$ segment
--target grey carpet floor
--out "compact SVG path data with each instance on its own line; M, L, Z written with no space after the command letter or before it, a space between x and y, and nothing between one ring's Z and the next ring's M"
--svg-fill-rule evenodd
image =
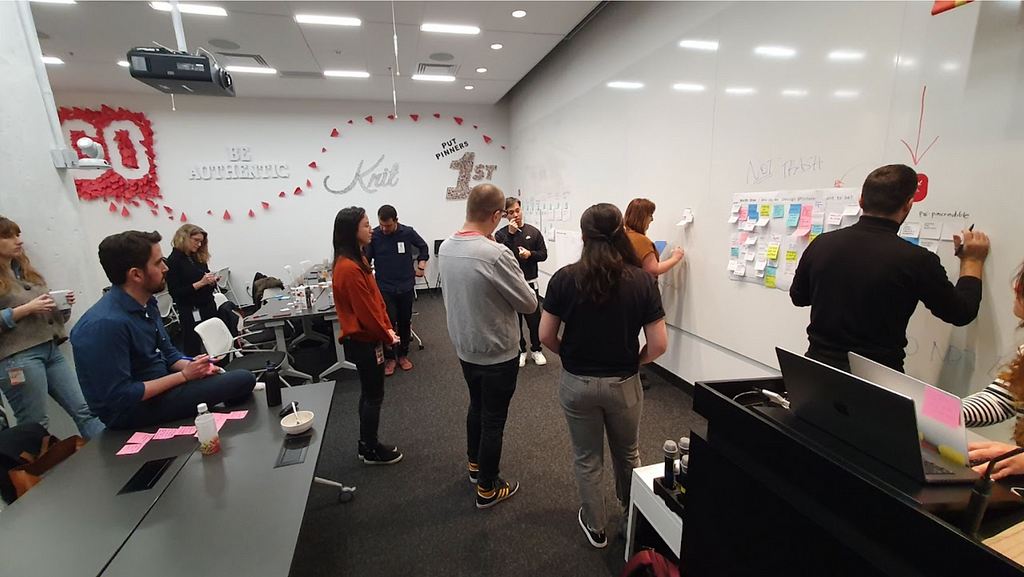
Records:
M366 467L356 459L358 382L353 371L336 373L337 386L316 474L358 487L353 501L339 504L335 490L313 484L292 565L292 576L492 575L497 576L618 576L624 565L624 541L616 536L617 512L612 520L609 546L601 551L590 547L577 523L578 500L568 430L555 393L561 366L557 356L547 352L548 366L539 367L530 362L520 373L507 424L501 467L502 476L522 482L517 496L486 511L474 508L475 489L465 473L465 414L468 396L457 357L448 336L442 299L437 295L422 295L416 304L413 325L426 347L409 353L415 368L387 379L380 434L382 441L397 445L405 455L404 461L389 467ZM690 395L651 373L642 411L640 455L645 465L662 461L662 442L704 427L703 419L692 412ZM298 369L317 374L333 361L333 349L309 347L295 354ZM607 455L604 484L609 509L616 499Z

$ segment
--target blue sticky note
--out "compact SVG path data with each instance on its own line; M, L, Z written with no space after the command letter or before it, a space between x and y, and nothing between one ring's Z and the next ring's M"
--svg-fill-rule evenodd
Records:
M749 204L748 211L748 219L757 221L758 211L758 204L754 203Z
M821 224L814 224L811 228L810 234L813 235L818 235L822 233L823 231L823 225Z
M655 246L659 254L659 255L663 252L667 245L667 241L655 241Z
M785 205L773 205L773 213L772 218L783 218L785 215Z
M768 276L777 276L777 267L769 266L768 265L765 269L765 274Z
M794 227L798 225L801 213L802 208L802 204L789 204L789 210L787 220L787 227Z
M731 258L738 258L739 256L739 247L732 247L730 252Z
M905 237L900 237L907 241L913 243L911 244L919 245L919 238Z

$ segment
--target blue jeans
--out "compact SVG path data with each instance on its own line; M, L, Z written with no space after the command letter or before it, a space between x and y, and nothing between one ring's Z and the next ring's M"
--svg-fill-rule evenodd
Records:
M82 437L87 440L99 434L105 428L99 418L92 414L84 398L75 371L62 354L56 344L51 341L27 349L0 361L0 388L11 404L19 424L36 422L47 428L49 424L47 409L47 395L52 396L73 419ZM11 382L11 374L20 371L25 381L16 385Z

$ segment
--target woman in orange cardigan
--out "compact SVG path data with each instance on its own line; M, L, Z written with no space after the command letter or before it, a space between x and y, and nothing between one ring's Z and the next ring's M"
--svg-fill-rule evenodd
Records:
M338 212L334 223L333 242L335 259L333 271L333 294L340 325L340 341L344 347L346 359L356 365L361 387L359 404L360 434L358 453L360 460L367 465L389 465L399 462L404 456L395 446L379 443L378 436L380 414L384 393L384 365L383 346L397 344L399 340L388 317L385 304L362 249L371 242L371 228L364 209L351 206Z

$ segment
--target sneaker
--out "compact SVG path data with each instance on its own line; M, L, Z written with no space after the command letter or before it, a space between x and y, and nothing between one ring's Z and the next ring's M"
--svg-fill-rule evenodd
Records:
M541 351L533 351L531 354L532 358L536 365L543 366L547 364L547 360Z
M526 366L527 358L527 354L523 351L519 356L519 367L522 368Z
M395 373L396 369L396 360L392 359L387 359L385 362L385 371L384 369L385 376L391 376Z
M478 485L477 489L476 506L479 510L491 507L498 503L511 497L518 491L519 483L514 481L512 482L505 481L500 478L496 478L491 489L484 489Z
M398 366L405 371L411 370L413 368L413 364L409 361L407 357L399 357L397 361Z
M589 528L583 519L583 510L581 506L578 516L578 520L586 535L588 540L593 547L598 548L604 548L608 545L607 537L604 531L596 532Z
M360 442L358 450L359 459L366 465L389 465L397 463L403 459L404 455L394 446L379 444L377 448L372 450L366 448L364 444Z
M471 462L468 464L469 480L475 484L478 482L479 474L479 465Z

